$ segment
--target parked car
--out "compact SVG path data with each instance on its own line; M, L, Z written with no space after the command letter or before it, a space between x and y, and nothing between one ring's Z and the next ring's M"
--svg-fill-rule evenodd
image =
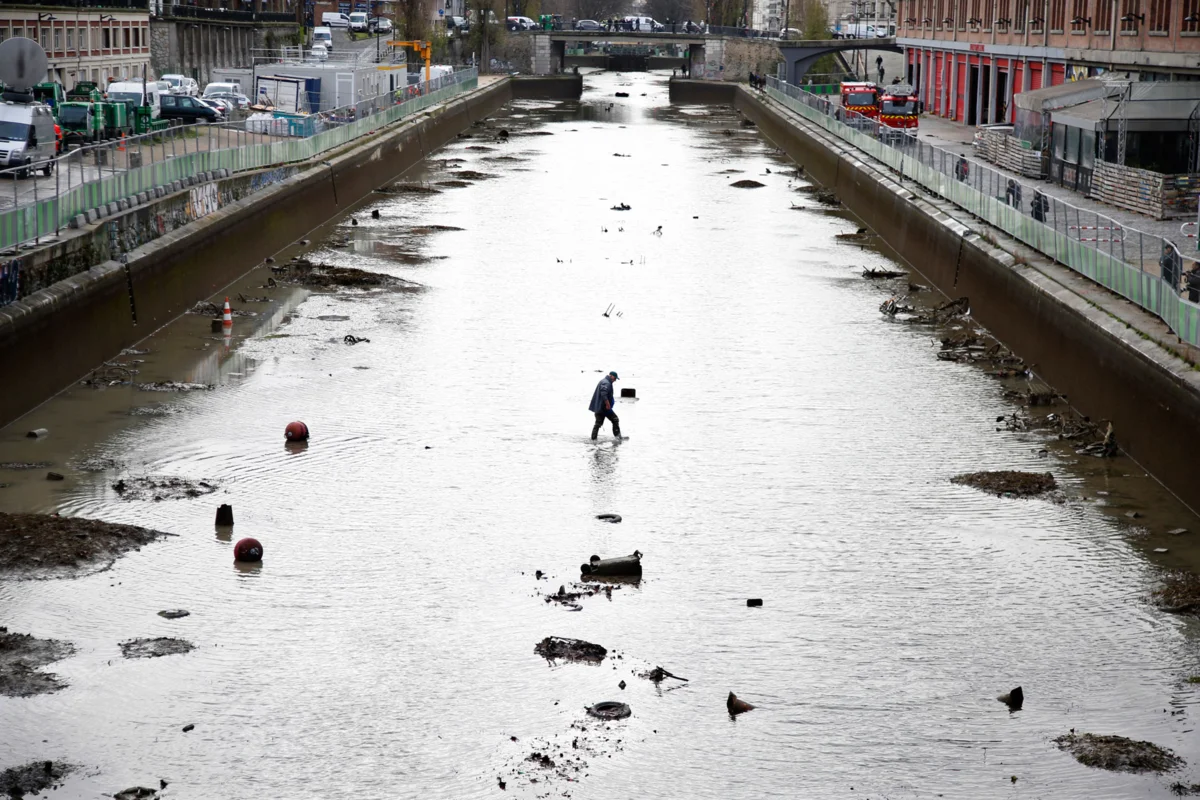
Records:
M54 119L49 106L41 103L7 103L0 104L0 153L4 153L4 159L0 161L0 168L25 167L19 174L22 179L30 176L29 164L54 159L57 148L57 138ZM49 176L53 169L53 161L41 167L44 175Z
M470 24L464 17L451 15L445 17L444 21L447 29L448 36L452 38L465 36L469 34Z
M333 47L331 27L314 27L313 32L313 45L321 44L326 47L327 51L332 51Z
M231 82L211 82L205 86L202 97L207 97L214 96L226 93L232 93L237 94L241 92L240 84Z
M598 31L603 30L603 26L598 21L587 19L577 20L575 26L575 30L582 31Z
M373 17L368 20L368 31L372 33L385 34L393 32L393 25L391 20L385 17Z
M324 45L320 44L314 44L310 49L310 59L314 61L325 61L328 57L328 51Z
M226 105L225 101L215 98L193 98L198 102L203 104L213 109L218 112L221 121L228 118L233 109Z
M161 97L160 117L164 119L178 119L186 123L209 122L217 122L221 115L214 109L196 98L184 95L167 94Z
M511 16L506 18L506 27L511 31L518 31L531 30L538 27L534 20L528 17L522 16Z
M368 30L368 17L366 12L352 12L349 16L349 31L356 32L366 33Z
M785 28L780 31L780 39L791 40L796 40L804 38L801 29L792 28Z
M322 26L333 28L337 27L344 28L349 28L350 20L348 15L337 12L324 12L322 15Z
M106 89L107 99L111 102L124 102L131 110L142 105L143 97L152 110L152 118L159 118L160 97L167 92L162 86L169 86L152 80L144 83L139 79L131 81L118 81L109 83Z
M250 101L248 97L238 92L220 92L218 93L206 94L205 98L218 98L231 103L238 109L245 109L249 107Z

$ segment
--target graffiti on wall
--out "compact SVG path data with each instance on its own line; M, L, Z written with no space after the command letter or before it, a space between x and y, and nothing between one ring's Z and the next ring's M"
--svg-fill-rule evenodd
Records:
M137 209L123 216L106 220L89 243L71 253L43 262L29 258L0 262L0 306L10 303L61 280L84 271L97 263L120 256L213 213L219 209L299 173L298 167L281 167L251 175L192 187L187 194ZM21 265L28 261L28 267L24 272Z

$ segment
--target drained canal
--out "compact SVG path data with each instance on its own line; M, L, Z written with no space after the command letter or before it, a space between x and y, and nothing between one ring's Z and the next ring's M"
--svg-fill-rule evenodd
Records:
M202 315L185 315L120 360L138 371L131 384L74 387L0 433L0 462L39 462L49 467L0 470L0 510L49 512L143 525L175 533L80 579L0 582L0 625L75 645L75 655L46 667L68 685L55 693L0 700L0 768L48 758L79 765L53 796L85 799L166 781L163 798L579 797L1162 798L1199 779L1196 623L1157 611L1147 599L1161 567L1193 566L1200 525L1130 460L1085 458L1037 433L998 431L997 418L1015 411L1002 383L974 365L939 361L936 330L885 318L878 306L905 283L864 280L862 267L897 267L881 251L838 242L855 221L815 203L791 164L731 110L668 105L665 75L589 75L581 102L519 102L435 155L395 193L378 195L280 255L385 273L413 283L402 290L325 292L266 285L274 273L261 267L227 290L239 312L228 344ZM1153 741L1190 762L1171 776L1116 774L1080 765L1052 741L1072 729ZM583 560L643 552L644 580L566 604L544 598L577 581ZM949 482L953 475L990 468L1054 473L1058 500L1001 498ZM589 440L591 391L608 369L638 396L616 404L627 441ZM601 664L547 663L533 645L553 635L582 638L610 649ZM153 475L207 482L195 498L117 492L114 483ZM196 649L153 659L124 659L118 643L141 637L181 637ZM629 703L632 717L610 723L588 718L584 707L607 699ZM234 565L232 543L248 535L264 543L261 566ZM135 384L171 380L215 385L212 390L149 392ZM284 444L288 421L305 420L313 434L307 448ZM218 504L234 506L234 533L213 529ZM1013 713L995 697L1020 684L1026 705ZM658 665L688 680L653 683L639 674ZM725 710L729 691L757 708L734 719Z

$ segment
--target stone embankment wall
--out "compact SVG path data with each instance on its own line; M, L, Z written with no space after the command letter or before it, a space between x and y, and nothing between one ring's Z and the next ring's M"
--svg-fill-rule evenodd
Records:
M299 44L299 26L293 23L258 23L214 21L202 19L180 19L152 17L150 22L151 56L150 64L155 76L177 73L195 77L202 89L209 80L212 68L253 67L252 51L276 48L283 44Z

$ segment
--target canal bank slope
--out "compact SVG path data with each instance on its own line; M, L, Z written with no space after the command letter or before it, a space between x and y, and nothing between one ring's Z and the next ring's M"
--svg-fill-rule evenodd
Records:
M1035 368L1038 375L1068 397L1073 406L1094 419L1111 419L1123 450L1152 473L1193 509L1200 508L1200 483L1192 474L1194 443L1200 442L1200 374L1183 356L1189 353L1162 321L945 201L931 196L911 181L904 181L883 164L811 124L767 96L744 87L673 81L671 96L674 102L730 103L760 128L764 135L802 166L809 177L835 190L839 199L898 255L949 297L969 297L973 316Z
M45 251L44 270L70 276L0 309L0 364L9 378L7 391L0 393L0 427L10 422L257 265L263 260L396 178L423 158L514 99L578 97L582 79L572 76L563 78L497 79L348 145L341 151L306 164L233 176L215 176L91 226ZM225 200L197 215L198 193ZM126 250L122 260L102 260L94 254Z

